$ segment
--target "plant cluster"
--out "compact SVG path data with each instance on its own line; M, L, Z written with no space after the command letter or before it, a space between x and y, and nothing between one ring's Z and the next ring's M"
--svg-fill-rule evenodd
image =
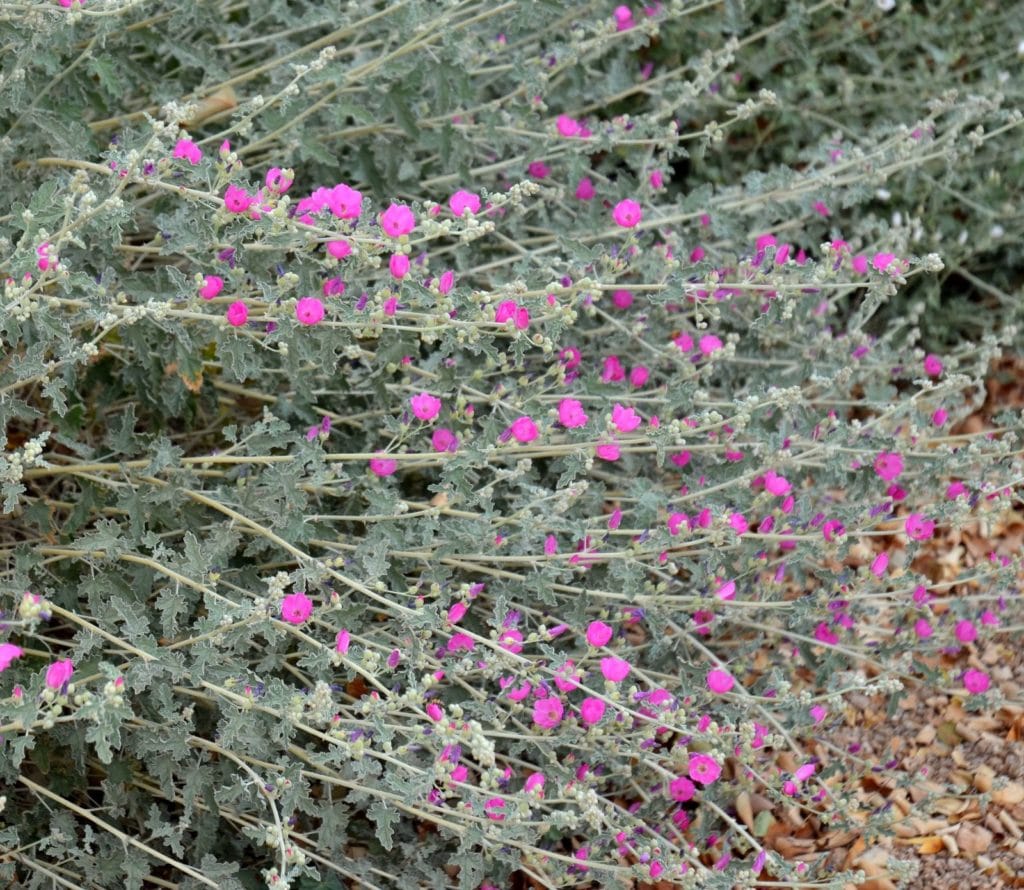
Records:
M889 696L924 683L981 708L1001 701L998 679L974 654L1020 625L1019 558L998 554L946 576L933 559L942 531L996 518L1020 500L1020 416L1007 410L981 430L965 423L982 402L989 365L1019 343L1021 124L1018 51L999 3L952 22L951 4L651 3L437 0L159 4L65 0L0 9L8 52L0 72L0 161L13 171L0 224L0 387L3 584L0 611L0 877L30 887L507 887L516 873L544 886L842 886L858 877L770 847L771 808L743 820L736 801L753 793L810 821L884 834L891 812L857 813L852 795L868 764L828 741L851 693Z

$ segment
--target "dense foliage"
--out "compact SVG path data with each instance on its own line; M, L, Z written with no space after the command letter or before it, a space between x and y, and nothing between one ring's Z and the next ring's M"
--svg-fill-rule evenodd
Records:
M543 886L624 886L658 879L696 887L844 885L857 875L831 873L816 857L785 857L770 846L772 808L745 821L736 801L751 793L812 820L884 834L893 813L857 811L850 791L870 765L827 741L851 692L890 695L919 682L963 696L968 709L1000 701L999 684L970 659L975 647L1020 625L1019 558L996 555L944 575L933 557L942 530L997 516L1020 498L1019 415L973 425L992 361L1017 347L1024 233L1019 6L945 3L663 2L646 7L554 0L181 3L62 1L0 6L0 163L6 172L0 231L0 417L3 423L0 618L0 879L31 887L507 887L516 874Z

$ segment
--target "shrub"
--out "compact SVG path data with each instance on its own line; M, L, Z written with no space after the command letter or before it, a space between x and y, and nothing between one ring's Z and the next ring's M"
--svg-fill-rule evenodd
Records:
M765 816L749 827L737 814L737 797L752 791L827 823L885 833L890 814L857 812L851 793L865 767L824 740L850 693L893 693L921 681L956 692L977 708L1002 694L963 659L971 644L1019 621L1018 560L998 557L943 578L930 557L935 534L1005 510L1021 472L1013 414L978 433L957 427L980 405L988 365L1016 340L1019 221L1019 96L998 73L1009 14L998 9L956 25L913 7L842 14L805 4L659 4L649 9L536 2L347 4L351 21L318 4L180 4L151 16L135 3L79 4L8 11L2 161L19 167L0 228L3 358L5 618L1 698L4 878L138 888L149 879L181 887L504 886L516 871L547 887L659 880L727 889L765 879L797 886L848 882L808 859L787 860L765 845ZM970 315L948 298L950 270L973 286ZM939 52L951 33L971 35L960 55Z

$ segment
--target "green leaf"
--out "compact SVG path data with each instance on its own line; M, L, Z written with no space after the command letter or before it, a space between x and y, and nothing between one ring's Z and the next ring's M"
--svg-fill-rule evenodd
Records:
M400 812L396 806L377 798L368 809L368 815L377 827L376 832L377 839L385 849L390 851L393 847L394 837L394 825L400 821Z

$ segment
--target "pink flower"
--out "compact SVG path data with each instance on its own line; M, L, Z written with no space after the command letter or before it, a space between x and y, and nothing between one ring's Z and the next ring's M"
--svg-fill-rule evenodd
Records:
M580 716L582 721L587 725L593 725L601 721L606 709L606 704L603 700L591 697L586 697L580 704Z
M707 356L721 349L723 345L721 339L714 335L706 334L701 337L699 341L699 347L702 354Z
M691 779L704 785L709 785L717 781L721 773L721 767L713 757L703 754L691 754L689 759L688 770Z
M229 305L226 311L226 317L229 324L236 327L242 326L246 324L248 316L248 308L244 301L235 301Z
M544 788L545 780L544 774L539 772L532 772L527 778L524 785L524 790L530 792L537 790L542 793Z
M9 667L13 660L22 656L23 652L22 648L14 644L6 642L0 644L0 673Z
M557 538L552 534L548 534L545 539L544 548L545 554L550 555L556 554L558 549Z
M625 370L617 355L611 355L604 360L603 371L601 377L602 382L617 382L625 379Z
M555 672L554 683L562 692L568 692L579 687L579 678L582 674L575 668L575 664L572 659L567 659L564 665Z
M877 577L881 578L886 572L888 567L889 557L888 552L881 552L875 557L870 566L870 571Z
M451 270L446 270L440 277L438 281L438 291L443 295L447 295L452 289L454 285L454 272Z
M791 491L792 485L782 476L777 474L773 471L769 470L764 475L764 483L766 491L775 496L782 496L787 494Z
M582 404L576 399L565 398L560 401L558 408L559 422L567 428L576 428L585 426L589 419L583 408Z
M287 174L282 168L276 167L268 168L265 178L265 185L268 191L278 195L286 193L293 183L293 176Z
M715 596L722 600L730 600L734 599L736 590L736 584L734 580L728 580L716 589Z
M601 621L593 621L587 626L586 637L588 642L591 646L598 647L606 645L611 639L613 635L613 628Z
M281 616L286 622L297 625L304 623L309 617L313 610L313 602L305 593L297 592L284 597L281 603Z
M533 722L542 728L549 729L554 728L562 720L564 713L564 706L561 699L557 696L550 696L536 700L533 709Z
M211 300L218 296L223 289L224 285L224 281L220 276L214 275L206 275L203 279L203 285L199 288L199 293L202 298L206 300Z
M443 717L443 711L440 705L435 702L431 702L426 705L425 710L429 718L434 722L440 722Z
M881 272L886 271L896 258L893 253L877 252L872 259L871 264L875 270Z
M440 411L442 404L440 399L426 392L422 392L411 397L409 401L412 410L414 414L419 420L427 422L431 421L437 417Z
M622 31L627 30L633 27L634 23L632 19L632 11L628 6L624 5L617 6L613 12L616 22L617 30Z
M926 619L922 618L916 621L914 625L914 631L917 637L922 640L930 638L933 634L933 630L929 622Z
M449 206L453 214L458 217L462 217L466 210L475 215L480 210L481 204L480 198L477 194L463 190L458 190L449 198Z
M467 634L459 632L452 635L447 644L447 651L451 653L462 651L472 651L475 647L475 641Z
M630 672L631 667L628 661L614 657L607 657L601 659L600 663L601 671L606 680L613 682L619 682L625 679Z
M669 515L667 522L667 527L670 535L674 536L678 535L683 524L687 522L688 516L684 513L674 512Z
M904 525L907 534L911 539L920 541L931 538L935 529L935 522L918 513L912 513L907 516Z
M497 640L500 647L514 654L522 653L523 647L522 642L523 638L523 634L518 630L514 628L510 628L503 631Z
M576 120L566 115L562 114L557 117L556 122L556 127L559 134L564 137L573 137L579 135L581 128L580 123Z
M350 635L348 631L344 629L338 631L336 635L335 646L336 651L342 654L347 654L350 647Z
M960 481L953 482L947 487L945 496L949 500L954 500L960 496L966 494L967 492L966 486Z
M405 277L409 270L410 264L410 258L405 254L398 253L391 256L389 262L389 268L392 276L399 280Z
M580 200L588 201L594 199L596 192L593 182L587 177L582 177L578 183L575 192L575 197Z
M505 805L505 800L499 797L494 797L487 800L484 805L485 812L488 818L494 821L502 821L506 818L503 812Z
M691 336L687 333L683 332L673 339L673 343L683 352L688 352L692 349L694 344Z
M597 457L610 462L618 460L620 456L620 447L615 443L603 443L595 446L595 453Z
M304 325L314 325L320 322L324 316L324 305L320 299L313 297L305 297L298 300L295 306L295 315L298 321Z
M707 673L706 681L709 690L716 694L723 694L729 692L734 686L734 679L728 672L718 669L713 669Z
M616 402L611 412L612 416L612 422L619 432L626 433L630 432L638 427L642 421L641 417L630 407L625 407Z
M988 690L990 684L990 680L987 674L982 671L974 669L969 669L964 673L962 681L968 692L972 694L981 694Z
M459 442L458 437L450 430L446 428L438 428L433 433L431 439L433 449L440 453L453 453L458 450Z
M874 463L874 467L875 471L879 477L886 481L893 481L903 472L904 466L903 459L900 454L892 452L881 452L877 457Z
M339 277L336 277L325 280L322 286L322 292L324 296L335 296L344 295L346 288L345 284Z
M346 184L339 183L327 192L327 203L333 215L342 219L355 219L360 216L362 209L362 194L357 190L353 189Z
M42 242L36 249L38 259L37 266L40 271L46 271L50 268L58 263L59 259L54 248L52 248L49 242ZM26 280L30 280L30 274L26 272Z
M964 644L972 643L977 637L977 629L973 622L965 619L958 622L955 627L955 635L958 641Z
M649 175L649 181L652 188L658 190L662 188L664 184L663 175L660 170L654 170Z
M815 705L810 708L809 713L816 725L821 723L827 715L827 709L822 705Z
M173 158L179 158L188 160L191 165L196 165L202 160L202 152L198 145L191 140L182 138L178 140L173 150L172 155Z
M933 354L928 354L925 358L923 364L925 373L931 377L937 377L941 375L943 371L943 364L940 358Z
M934 426L939 427L943 426L946 422L948 418L948 413L944 408L939 408L934 411L931 417L931 421Z
M542 161L533 161L527 167L527 172L530 177L537 179L543 179L548 177L551 171L549 166Z
M524 444L535 440L538 436L538 428L530 416L523 416L518 418L510 425L509 430L512 436L519 442Z
M57 691L62 690L70 680L74 670L73 663L71 659L63 659L50 664L47 670L45 680L46 686L52 690Z
M376 475L382 477L389 476L395 473L397 468L397 461L385 458L372 458L369 462L369 469Z
M649 377L649 369L643 365L639 365L631 369L629 376L630 385L635 388L640 388L646 383ZM655 418L652 418L652 425L656 425L654 422Z
M621 227L626 228L632 228L638 225L642 219L642 209L638 202L628 199L624 199L615 205L612 213L614 221Z
M326 242L326 251L332 257L339 260L348 257L352 252L351 244L346 239L339 239Z
M257 200L256 196L251 196L246 190L236 184L231 184L226 189L223 200L225 206L229 212L237 214L245 213Z
M518 329L523 330L527 328L529 324L529 313L527 309L518 305L514 300L504 300L497 305L495 312L495 323L502 324L512 319Z
M678 777L669 783L668 791L671 798L678 802L686 802L692 799L695 793L696 789L693 783L687 777Z
M380 225L387 235L393 238L397 238L407 234L415 228L415 217L411 209L404 205L392 203L380 216Z
M463 602L455 602L449 608L447 614L447 620L451 623L458 623L464 616L468 609L468 605Z

